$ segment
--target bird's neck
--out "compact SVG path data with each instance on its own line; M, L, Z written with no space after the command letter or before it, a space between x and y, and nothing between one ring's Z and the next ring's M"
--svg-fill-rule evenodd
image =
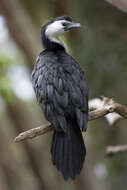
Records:
M62 44L62 40L61 42L58 38L51 36L50 37L45 35L45 32L42 32L41 35L41 39L43 46L47 49L54 51L61 50L65 51L65 47L63 43Z

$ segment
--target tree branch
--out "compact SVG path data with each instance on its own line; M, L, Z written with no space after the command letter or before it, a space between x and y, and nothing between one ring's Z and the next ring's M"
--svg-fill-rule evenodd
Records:
M119 9L124 12L127 13L127 1L125 0L104 0L107 2L111 4Z
M125 152L127 152L127 144L125 145L112 146L108 146L105 153L107 156L113 156L118 153Z
M104 116L109 113L115 112L122 116L122 117L127 118L127 107L123 105L119 104L112 99L106 97L102 97L102 102L103 100L102 106L101 104L100 108L93 110L95 111L90 111L88 117L88 119L89 121L97 119ZM38 136L46 133L52 130L53 130L53 128L51 124L50 123L46 123L48 124L45 124L35 128L29 130L21 133L14 139L14 142L18 142L23 141L25 140L34 138Z
M14 142L18 142L23 141L29 139L31 139L46 133L52 130L53 130L53 128L50 123L46 123L46 124L40 126L26 131L19 134L14 140Z

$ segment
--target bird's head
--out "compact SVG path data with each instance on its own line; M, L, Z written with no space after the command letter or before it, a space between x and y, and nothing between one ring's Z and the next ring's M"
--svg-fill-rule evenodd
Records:
M72 28L76 28L80 27L80 23L76 23L72 22L72 19L68 16L60 16L62 17L58 17L54 19L53 19L48 23L46 27L45 34L48 36L55 36L55 37L65 33L66 32L72 29Z
M68 16L60 16L62 17L58 17L53 19L45 25L42 28L41 32L43 45L44 45L46 48L48 44L48 46L54 45L56 44L51 44L53 43L57 43L56 45L63 45L61 41L57 38L61 35L70 30L74 28L78 28L80 27L80 23L76 23L72 22L72 19Z

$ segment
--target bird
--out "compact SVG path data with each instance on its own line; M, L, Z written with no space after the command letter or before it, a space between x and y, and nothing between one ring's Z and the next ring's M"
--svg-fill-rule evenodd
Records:
M84 73L79 66L77 62L72 56L68 54L64 44L59 38L62 35L72 29L78 28L81 26L80 23L76 23L72 22L72 18L68 16L62 16L51 19L47 24L41 27L41 40L44 50L40 53L35 62L34 68L31 75L32 83L35 93L38 102L46 119L50 122L54 130L51 145L51 158L52 162L56 167L62 174L65 181L71 178L73 180L79 175L82 169L86 154L86 150L84 140L82 134L83 131L86 131L87 127L88 119L88 88Z

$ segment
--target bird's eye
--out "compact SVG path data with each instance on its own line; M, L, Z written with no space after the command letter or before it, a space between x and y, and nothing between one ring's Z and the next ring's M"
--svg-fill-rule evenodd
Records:
M69 24L67 23L62 23L63 26L67 26Z

